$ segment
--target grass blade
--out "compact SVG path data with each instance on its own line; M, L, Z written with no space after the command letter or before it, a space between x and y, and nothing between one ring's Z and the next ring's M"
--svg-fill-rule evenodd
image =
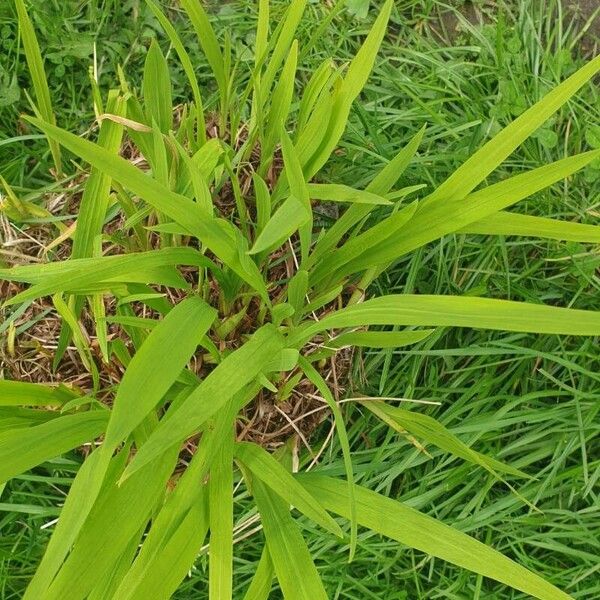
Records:
M37 600L44 597L55 576L69 552L89 513L91 506L94 502L103 480L108 485L115 482L116 478L121 471L126 457L126 452L122 452L113 459L106 468L102 465L105 455L95 451L87 458L79 469L70 489L60 514L60 518L53 533L40 564L24 595L23 600ZM100 476L96 475L100 468Z
M58 386L23 382L12 381L0 379L0 406L53 406L57 407L62 405L76 397L76 394L63 385Z
M567 600L571 597L537 575L488 546L461 532L398 502L357 485L356 492L357 518L361 525L397 541L524 592L542 600ZM348 518L350 511L345 483L332 478L309 474L302 474L297 478L318 496L326 507L340 515Z
M294 89L297 62L298 48L297 40L294 40L278 81L273 91L270 108L267 119L261 153L264 158L261 167L261 173L264 174L267 170L272 161L275 145L284 126L290 111Z
M351 510L350 520L351 522L351 532L349 562L351 562L355 553L357 542L357 521L354 506L354 492L355 488L354 473L350 450L350 444L346 427L341 411L327 383L318 371L303 356L299 360L299 364L301 368L310 381L314 384L325 401L328 405L334 417L334 422L342 450L345 470L347 481L347 492Z
M286 131L281 129L281 147L284 165L285 165L285 176L289 185L291 195L301 203L308 218L299 228L299 232L301 251L301 262L304 262L307 258L312 239L313 228L313 214L306 180L304 176L300 159L292 141Z
M167 35L178 56L184 71L191 87L194 100L196 116L197 142L199 146L203 146L206 141L206 128L202 97L192 62L176 30L161 10L158 4L153 0L146 0L147 4Z
M157 273L156 268L169 266L190 265L210 268L215 264L193 248L167 248L141 253L135 253L84 259L73 259L41 266L35 265L0 270L0 275L3 279L30 282L35 285L5 301L6 306L64 291L69 291L91 287L100 282L129 281L136 282L142 274L142 279Z
M385 240L402 238L403 230L414 216L418 208L418 204L414 202L376 224L364 232L352 238L333 252L327 253L311 274L312 284L318 284L325 278L329 281L342 278L336 272L343 269L344 273L352 273L362 269L368 260L371 252L376 252Z
M296 130L298 136L304 129L306 123L316 104L318 99L325 90L328 83L331 79L334 69L333 61L327 57L313 73L309 81L304 87L298 111Z
M506 180L482 189L472 194L466 199L447 200L432 200L431 197L420 202L408 228L397 238L389 238L376 246L353 265L354 272L359 268L368 268L375 264L385 264L398 258L411 251L443 236L457 231L496 212L500 211L537 192L571 175L599 157L600 151L592 151L569 157L531 171L514 176Z
M367 187L366 191L379 195L384 195L388 193L402 175L414 157L421 143L425 130L424 126L374 178ZM338 243L352 228L369 214L373 207L366 205L353 205L328 229L323 237L318 241L314 251L309 260L310 265L315 264L318 260L327 255L328 251L335 247Z
M336 184L320 184L310 183L308 187L309 194L311 199L356 204L381 205L391 205L392 202L383 197L366 190L359 190L346 185Z
M344 333L327 342L325 346L335 348L354 347L377 348L395 348L417 343L425 339L432 334L434 330L416 330L414 331L387 331L383 332L359 331Z
M226 69L226 63L217 38L206 13L201 3L197 0L181 0L181 4L186 12L195 31L201 47L213 72L219 91L221 103L221 115L224 119L227 112L229 90L228 75Z
M502 211L469 225L461 230L460 233L511 236L526 236L564 241L569 241L586 243L600 243L600 226L576 223Z
M132 593L124 594L118 590L112 598L116 600L146 600L150 598L157 600L168 600L176 591L181 582L189 572L190 566L197 556L208 529L208 509L205 490L201 486L199 497L186 514L171 536L167 538L161 548L159 553L144 572L144 576L137 580L139 584Z
M294 36L303 14L306 6L306 0L292 0L289 5L281 24L279 35L276 40L272 55L266 67L265 72L260 81L260 85L263 103L270 93L272 85L278 70L284 60L289 54L289 49L293 42Z
M361 400L360 402L385 422L401 433L410 433L462 459L483 467L500 480L498 473L505 473L519 477L530 478L527 474L520 470L473 450L465 444L440 423L428 415L390 406L379 400Z
M234 443L233 431L231 425L219 447L210 470L209 495L210 534L209 575L209 600L218 600L232 597L233 565L233 456Z
M376 325L452 326L535 333L586 336L600 335L600 312L582 310L519 302L473 297L456 296L408 295L391 295L371 299L359 304L346 307L329 315L322 320L311 325L298 335L309 336L327 329Z
M110 449L116 448L118 444L125 440L158 403L174 382L182 371L216 317L217 312L198 297L191 297L176 305L153 330L132 359L119 386L114 402L104 444Z
M171 85L169 69L166 61L156 40L152 40L146 56L142 85L147 118L150 123L155 122L163 134L168 134L173 122L173 110L171 94Z
M135 561L117 591L115 600L144 600L156 593L158 597L170 598L196 558L209 527L209 512L207 487L197 483L204 480L219 451L220 445L231 431L231 427L240 405L240 399L236 398L223 410L204 432L198 449L185 472L178 481L175 489L167 498L164 505L154 520Z
M100 254L101 244L99 240L109 204L111 185L111 178L97 169L92 170L86 182L80 202L73 239L71 258L85 258ZM112 153L118 153L122 142L123 126L109 119L103 119L100 125L98 144ZM106 111L113 115L124 116L126 106L118 91L113 90L109 92ZM62 358L70 340L70 329L63 324L53 363L55 369ZM97 335L103 354L104 361L108 361L105 342L106 332L98 322L96 326ZM95 294L91 300L95 318L104 308L101 294ZM73 313L78 319L85 302L85 298L79 297L74 300Z
M292 505L309 518L337 536L342 537L341 529L322 507L316 498L307 492L294 478L274 457L259 446L252 443L242 442L235 445L235 456L252 472L253 476L259 479L285 501Z
M564 104L588 81L600 70L600 55L587 63L566 80L552 90L543 98L516 119L476 152L441 185L430 195L429 200L450 200L463 199L471 192L523 142Z
M326 600L327 596L305 542L289 512L289 508L285 502L271 491L259 480L254 480L253 485L253 494L259 510L265 534L268 549L273 561L275 571L284 596L296 600Z
M45 73L44 64L40 49L33 26L29 17L23 0L15 0L24 50L35 93L37 107L42 118L49 123L54 124L55 120L49 89ZM61 153L59 143L49 138L49 144L56 172L57 178L62 175Z
M278 247L303 225L310 221L310 213L306 210L306 206L295 197L290 195L277 209L260 233L254 244L249 252L250 255L261 253Z
M92 169L85 186L81 199L77 217L77 226L73 238L72 258L83 258L93 256L96 238L101 233L108 206L109 196L111 185L111 178L97 169ZM108 119L102 119L97 143L109 152L116 154L120 149L123 131L123 126ZM106 108L109 113L122 116L124 114L125 106L117 91L110 91Z
M115 156L94 144L38 119L27 119L83 159L109 175L115 180L141 197L158 211L169 217L182 226L192 235L196 236L239 276L255 289L266 299L268 295L259 270L251 260L244 260L240 252L239 241L241 234L231 223L222 219L207 219L203 208L183 195L173 192L119 156Z
M108 415L106 411L91 411L78 414L62 416L36 426L25 428L18 428L11 431L6 431L0 434L0 484L45 461L56 457L81 445L92 440L105 431Z
M114 569L120 557L134 538L139 539L155 507L165 493L166 485L177 460L179 447L170 449L122 485L111 483L104 488L84 525L80 531L70 554L47 591L42 597L48 600L83 600L102 579Z
M287 300L294 310L294 318L298 318L301 316L303 307L306 301L306 297L308 289L309 275L307 271L300 269L296 273L290 280L288 284L287 295Z
M311 179L321 168L326 162L338 143L345 129L352 104L366 83L374 64L375 58L384 36L394 0L387 0L383 6L364 43L350 64L345 77L335 94L332 117L322 143L317 151L312 157L304 169L307 179Z
M270 557L268 548L264 546L260 559L251 582L244 596L243 600L268 600L272 588L272 584L275 573L272 561Z

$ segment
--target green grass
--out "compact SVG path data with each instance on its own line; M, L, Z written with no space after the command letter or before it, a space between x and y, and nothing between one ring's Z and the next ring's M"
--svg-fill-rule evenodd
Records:
M355 376L360 393L439 401L440 405L426 410L474 447L537 476L518 491L544 512L536 514L515 495L480 471L433 449L431 460L358 407L346 405L356 470L362 484L402 500L493 545L580 599L600 596L599 545L595 534L600 526L599 498L600 458L598 414L598 350L592 341L456 330L439 332L414 350L364 353L364 368ZM373 164L380 164L425 123L429 125L421 155L405 177L406 184L439 182L517 111L521 100L527 106L576 68L576 50L566 54L575 31L558 32L552 10L539 15L537 4L522 0L515 28L507 11L504 26L491 11L491 24L468 31L450 48L439 42L428 27L441 7L435 2L405 2L406 10L393 16L397 28L389 35L376 71L343 139L343 154L329 166L328 177L360 187ZM588 246L512 238L500 239L456 235L424 249L399 264L374 284L382 293L449 291L600 309L597 269L600 259ZM307 538L332 598L522 598L520 594L371 534L361 533L355 561L349 566L340 546L316 531ZM53 518L74 466L54 463L36 471L42 482L22 476L8 483L0 501L20 505L24 511L2 513L0 597L19 598L47 539L40 527ZM506 163L506 173L564 157L592 144L600 119L599 93L590 86ZM600 165L594 165L568 182L525 202L523 212L596 223L600 204ZM92 39L120 23L115 50L107 44L99 54L105 58L107 80L114 76L114 59L140 64L148 26L144 18L120 14L116 3L92 4L107 29L92 29L89 13L70 18L68 26ZM91 119L85 75L88 58L74 59L81 72L49 80L61 127L85 123ZM11 157L4 176L16 187L33 188L45 180L50 158L44 140L30 140L25 152L21 143L4 144ZM317 40L317 52L349 56L367 27L347 16L334 20L332 31ZM261 532L237 544L235 570L241 574L234 588L240 594L254 572ZM236 47L242 57L252 25L244 15L248 4L225 6L217 22L236 31ZM205 588L209 570L204 556L176 597L196 598ZM61 7L50 4L41 26L42 40L51 51L62 37L54 30ZM28 108L21 101L0 113L2 135L14 136L16 114ZM331 474L344 475L338 446L329 446L322 458ZM8 73L24 77L13 47L6 53ZM243 489L236 500L236 517L245 520L250 504ZM28 157L38 151L43 155L36 167L29 168ZM0 27L15 27L10 13ZM185 93L181 74L176 90ZM316 20L322 9L310 6ZM421 35L411 28L421 22ZM308 19L304 36L312 32Z

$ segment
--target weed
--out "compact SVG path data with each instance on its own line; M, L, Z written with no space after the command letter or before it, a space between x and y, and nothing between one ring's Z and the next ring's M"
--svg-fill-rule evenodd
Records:
M541 598L567 597L547 582L475 540L384 496L355 485L348 436L336 393L323 378L323 368L344 346L399 348L436 334L422 329L366 330L370 327L462 326L516 332L598 335L600 320L596 312L465 296L398 294L364 299L365 290L393 262L450 233L527 235L577 242L597 242L598 228L504 211L517 202L591 164L600 154L588 151L480 188L480 184L516 149L600 69L598 58L580 69L495 136L428 194L421 185L396 189L398 180L419 149L424 132L420 130L364 188L319 182L318 176L345 131L351 104L365 84L384 34L392 2L387 2L355 59L344 72L326 59L294 101L298 49L293 38L305 5L294 1L270 38L267 2L261 2L251 77L239 78L228 38L221 48L200 5L183 1L215 77L219 99L214 128L209 129L187 53L175 30L166 29L194 91L195 102L174 112L168 65L158 45L152 45L146 58L142 101L124 81L99 108L99 142L91 143L56 127L49 118L28 120L93 168L81 197L70 260L1 270L3 279L32 285L5 301L6 308L50 296L63 328L54 357L57 365L71 343L91 379L88 395L76 389L10 381L2 382L8 417L43 421L7 432L4 480L91 438L103 436L77 474L45 556L25 597L125 597L170 596L182 580L210 529L209 596L222 599L232 595L233 485L235 459L258 507L267 541L250 592L269 591L274 574L289 597L322 597L326 594L307 547L289 512L290 504L327 530L342 533L326 509L351 521L350 556L356 549L357 524ZM286 401L300 380L308 380L332 413L345 460L346 481L313 474L290 475L288 468L300 458L286 445L272 456L255 443L233 440L235 417L265 389ZM496 479L525 476L522 471L473 451L432 418L364 396L357 401L391 428L429 442L487 470ZM103 389L98 364L117 361L125 369L109 406L93 401ZM350 205L327 230L318 228L312 201ZM183 442L201 433L200 443L184 473L173 478ZM119 155L125 136L148 163L148 173ZM77 322L85 311L90 313L100 359L92 353L89 337ZM107 215L117 220L124 237L102 236ZM55 409L13 414L15 405L61 407L60 417ZM10 215L14 222L29 216L26 203ZM109 333L108 323L119 324L127 340ZM287 127L291 111L299 124L290 138ZM273 281L272 272L286 262L284 276ZM383 207L375 224L368 220L374 207ZM194 268L186 281L177 269L182 266ZM153 311L142 317L134 311L140 304ZM226 214L223 209L224 189L231 200ZM185 293L165 295L164 288ZM405 199L419 192L419 201Z

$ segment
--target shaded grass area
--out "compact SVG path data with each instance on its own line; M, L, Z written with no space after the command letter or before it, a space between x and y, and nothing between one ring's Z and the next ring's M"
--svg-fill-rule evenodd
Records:
M366 354L356 369L356 387L359 393L440 402L436 405L406 404L433 415L477 450L501 458L535 476L530 482L512 482L535 509L483 472L428 447L431 458L348 402L346 411L360 483L402 500L495 546L578 598L600 597L600 517L599 354L596 341L441 329L431 339L409 350ZM438 182L502 126L577 67L577 29L557 26L558 3L522 0L509 11L490 5L476 8L484 25L475 26L457 15L452 47L444 43L443 4L432 0L398 2L376 72L357 106L336 161L330 165L331 178L362 187L375 166L383 163L426 122L428 129L420 156L405 176L406 184ZM597 249L589 246L512 238L491 241L481 236L454 236L406 258L376 284L384 291L484 295L600 310ZM138 2L95 1L85 4L50 2L32 12L46 50L62 60L50 69L50 83L60 125L81 132L93 121L86 70L96 51L100 83L105 87L114 82L117 62L124 64L129 77L138 73L147 43L158 28ZM369 533L361 535L356 560L347 565L347 549L309 524L304 531L332 598L520 598L524 596ZM42 527L54 519L77 461L62 459L8 483L0 499L0 597L19 598L48 538ZM500 176L600 145L600 104L597 88L589 86L507 162ZM48 182L49 155L43 139L5 141L15 135L32 135L19 129L18 112L28 108L22 91L20 99L0 109L0 153L3 175L19 189L32 189ZM600 211L600 165L592 165L582 174L522 204L520 211L597 224ZM345 13L335 18L326 34L315 35L315 25L326 14L322 4L310 3L302 34L315 42L309 62L335 55L340 62L350 55L369 25ZM241 597L258 561L259 531L246 510L245 492L240 489L237 504L240 543L236 547L236 595ZM226 4L214 14L220 30L230 32L240 61L252 42L252 2ZM0 7L0 28L9 28L0 75L25 86L28 79L16 53L17 35L10 7ZM206 593L207 562L204 554L176 597L197 598ZM322 457L322 464L330 473L343 476L340 450L333 441ZM178 94L187 94L174 59L170 61ZM68 29L72 40L87 44L85 52L60 43L68 38L61 27ZM187 40L193 39L175 12L170 13ZM196 52L193 56L201 73L203 60Z

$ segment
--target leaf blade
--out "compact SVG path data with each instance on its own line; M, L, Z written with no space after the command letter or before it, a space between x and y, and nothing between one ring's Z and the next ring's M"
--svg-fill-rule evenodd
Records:
M360 486L356 486L357 517L361 525L407 545L532 595L543 600L567 600L571 597L530 571L486 545L455 529L400 503ZM346 483L327 477L310 474L301 474L298 478L319 497L326 507L348 519L350 509L348 505Z
M217 316L217 311L197 297L190 297L175 306L153 330L134 356L127 368L119 386L114 402L104 444L110 448L114 448L127 438L157 404L179 375Z
M62 416L32 427L14 429L0 434L0 483L4 482L13 477L45 461L56 457L84 443L92 440L105 431L108 416L105 411L91 411L88 412Z
M40 49L34 29L25 6L24 0L15 0L22 41L27 63L31 76L39 111L43 119L49 123L56 123L47 80L45 75L44 64ZM48 136L48 140L57 176L61 175L62 169L60 146Z
M326 600L327 596L305 542L290 514L285 502L274 495L261 481L257 480L253 484L253 493L260 512L268 548L284 596L300 600Z
M294 506L301 512L327 530L340 537L342 533L338 525L321 506L317 499L310 495L278 461L258 445L246 442L238 442L235 447L235 456L250 469L254 476L259 479L285 501Z
M460 230L460 233L511 236L525 236L563 241L569 241L587 243L600 243L600 226L583 224L515 213L504 211L499 212L473 223Z
M309 326L301 335L310 336L327 329L373 325L388 325L445 326L466 327L535 333L584 336L593 335L600 335L600 312L590 311L511 301L461 296L413 295L407 294L383 296L344 308Z
M590 79L600 71L600 55L583 66L566 80L553 89L543 98L512 122L476 152L440 186L430 196L431 200L447 199L451 200L464 198L498 166L526 139L537 129Z

